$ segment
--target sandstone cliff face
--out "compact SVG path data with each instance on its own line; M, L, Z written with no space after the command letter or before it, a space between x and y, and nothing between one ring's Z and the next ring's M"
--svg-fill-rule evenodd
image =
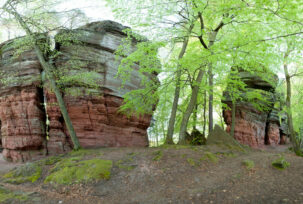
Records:
M234 136L237 140L243 144L256 148L264 147L264 145L276 145L280 144L280 137L282 136L280 133L280 121L277 110L272 107L275 102L275 90L276 86L277 76L272 76L271 81L263 79L258 73L251 73L243 70L239 70L239 75L241 79L246 85L246 92L242 92L242 100L236 102L236 115L235 132ZM265 99L270 103L264 104L263 100L259 99L254 99L254 102L249 101L247 96L247 92L256 90L261 94L263 99ZM223 113L224 119L227 126L226 131L230 132L231 128L232 116L231 110L225 109L224 108ZM221 101L231 107L231 100L229 96L228 87L224 94L225 99ZM266 108L259 109L255 104L260 105Z
M118 109L123 104L123 95L129 91L141 88L140 83L139 66L135 65L130 81L122 88L120 79L116 78L119 62L116 61L114 53L121 44L126 35L122 32L126 27L110 21L92 23L70 32L74 33L77 40L68 44L63 44L56 40L56 48L61 54L53 60L57 71L63 75L76 76L71 80L62 82L59 86L63 87L63 95L69 114L82 147L148 146L147 130L152 116L148 115L142 117L127 117L119 113ZM33 51L29 51L22 54L17 61L8 61L13 50L2 49L1 65L0 70L9 70L24 78L15 82L11 82L6 85L1 86L0 95L0 113L2 142L5 157L14 161L25 161L31 159L36 151L41 153L45 150L52 154L68 151L73 147L54 94L50 89L47 81L43 82L44 88L40 88L42 71L39 63ZM91 74L93 82L80 78L84 74ZM132 48L133 51L137 42L133 41ZM67 31L62 31L59 35ZM152 74L151 78L156 76Z
M40 151L45 145L45 113L42 105L41 104L43 99L41 98L42 90L39 86L41 85L40 75L41 71L40 65L33 50L24 51L20 56L13 56L14 49L14 41L10 41L0 45L1 52L0 69L3 77L1 81L0 94L0 112L2 145L4 149L3 152L4 157L13 161L25 161L35 155L44 153Z

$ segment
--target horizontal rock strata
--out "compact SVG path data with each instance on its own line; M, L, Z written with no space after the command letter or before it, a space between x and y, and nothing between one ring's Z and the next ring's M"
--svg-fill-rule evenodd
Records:
M122 43L126 35L123 31L126 27L111 21L105 21L92 23L72 31L60 31L55 38L56 45L55 50L61 54L52 60L62 80L58 83L62 89L62 94L75 130L82 147L101 147L148 146L147 130L152 116L148 115L140 117L127 117L119 112L119 108L123 103L123 95L129 91L141 88L141 76L138 65L134 65L130 80L121 88L122 83L120 79L115 77L118 71L119 62L116 58L114 53ZM54 94L51 90L47 80L40 80L44 74L33 50L26 51L16 58L12 55L16 48L7 45L13 44L14 40L1 44L1 62L0 70L5 73L6 78L11 74L15 80L2 84L0 92L0 112L2 144L4 149L3 153L5 158L15 161L25 161L33 158L35 154L41 154L46 151L52 154L62 153L72 149L72 144ZM60 35L70 33L73 38L69 43L65 43L60 40ZM130 51L134 51L137 41L133 39ZM151 79L157 77L154 75L146 75ZM65 76L69 76L68 80Z

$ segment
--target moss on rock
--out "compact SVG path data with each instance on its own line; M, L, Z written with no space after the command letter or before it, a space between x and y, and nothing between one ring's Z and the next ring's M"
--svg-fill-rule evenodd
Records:
M42 169L38 163L28 163L16 169L12 170L3 176L4 180L4 182L18 184L29 182L35 183L34 182L36 181L41 177Z
M110 177L112 165L113 165L111 160L94 159L81 161L79 157L68 158L61 161L57 163L55 167L51 171L44 181L44 183L49 183L64 184L66 185L74 183L83 183L105 179L109 179Z

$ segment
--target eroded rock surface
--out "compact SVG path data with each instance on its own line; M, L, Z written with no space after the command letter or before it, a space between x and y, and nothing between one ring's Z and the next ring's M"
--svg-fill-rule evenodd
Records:
M41 82L40 78L41 68L40 64L33 50L24 51L20 56L13 56L14 49L14 41L8 41L0 46L1 50L0 70L5 78L2 78L0 90L0 111L1 129L2 145L4 149L3 154L6 159L14 161L25 161L38 154L43 154L40 150L44 148L45 144L45 113L43 108L42 89L40 88Z
M61 82L65 104L82 147L95 147L148 146L147 130L152 116L148 115L141 117L127 117L118 111L123 102L123 95L129 91L141 88L140 81L139 65L134 65L130 80L121 88L122 83L120 79L115 77L117 73L119 64L114 53L121 44L126 35L123 31L126 27L111 21L104 21L92 23L72 31L61 31L58 35L67 32L73 33L76 40L66 44L56 38L56 48L61 54L53 60L56 70L62 75L74 76L73 79ZM11 72L19 77L17 81L13 81L1 86L0 95L0 114L3 151L4 157L16 161L25 161L33 158L33 154L42 153L46 150L50 153L61 153L72 149L72 144L54 94L50 89L47 81L41 82L42 70L33 50L27 51L17 58L12 60L14 49L4 47L14 41L8 41L1 46L1 71L7 74ZM83 80L83 73L92 76L93 83L89 80ZM137 40L132 40L131 50L135 50ZM156 75L146 75L151 79Z
M241 143L252 147L259 148L265 145L279 145L281 136L280 131L281 125L277 110L274 109L274 104L276 101L275 90L277 83L277 76L273 75L268 79L264 79L261 73L256 72L252 73L243 70L239 70L240 79L246 84L246 90L242 92L242 100L236 102L236 114L235 121L236 119L234 137ZM231 109L224 109L223 112L224 119L227 126L226 131L230 133L232 120L232 112L231 110L232 104L228 88L224 93L224 100L221 101L228 105ZM249 93L256 91L262 97L251 98Z

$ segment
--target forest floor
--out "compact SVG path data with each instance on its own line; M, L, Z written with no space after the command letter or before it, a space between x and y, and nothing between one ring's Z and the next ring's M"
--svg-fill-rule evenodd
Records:
M91 150L84 150L42 160L35 163L42 169L36 177L20 180L20 175L16 175L9 179L7 175L2 177L0 183L0 203L34 203L53 204L60 203L65 204L126 203L149 203L153 204L164 203L217 203L221 204L230 203L264 203L268 204L275 203L303 203L303 158L296 156L284 147L273 148L262 150L255 150L249 149L242 151L236 147L228 145L208 145L204 146L166 146L154 148L103 148ZM56 172L62 164L71 175L74 170L72 166L74 164L80 169L79 161L85 161L92 159L112 160L110 168L110 178L103 175L104 179L83 183L74 180L74 184L58 184L54 182L71 181L63 176L53 182L45 182L45 178L52 172ZM272 166L272 161L282 157L290 164L288 168L281 170ZM0 160L0 171L2 175L15 166ZM14 169L15 173L19 169L29 164L25 164ZM67 166L61 162L69 160ZM23 172L24 177L31 175Z

